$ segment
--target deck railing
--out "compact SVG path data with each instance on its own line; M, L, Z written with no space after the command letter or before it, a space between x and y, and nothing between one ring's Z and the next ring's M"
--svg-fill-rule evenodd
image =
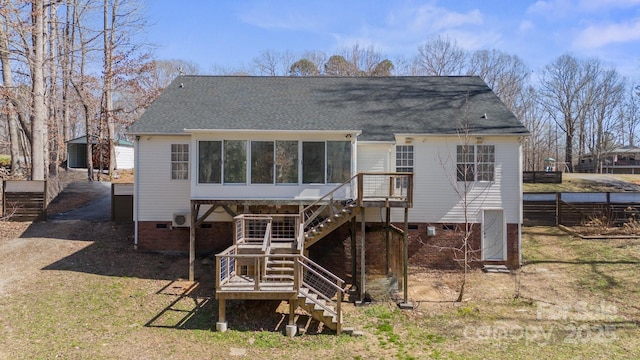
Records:
M238 254L239 245L233 245L225 251L216 255L216 266L217 270L216 289L220 291L246 291L279 292L288 291L302 294L336 318L339 328L342 322L341 305L344 295L344 281L303 255L299 254L277 254L278 258L293 261L294 275L292 281L270 281L266 279L265 265L269 258L269 254ZM249 273L242 273L239 269L239 264L248 265L254 270ZM233 289L234 276L238 282L234 284L243 285Z
M337 331L338 335L341 331L342 318L341 305L344 295L344 281L306 257L301 254L295 264L299 264L299 269L296 274L300 271L303 276L299 276L302 281L301 286L297 289L304 289L315 296L308 296L309 299L336 318L336 322L338 327ZM316 300L321 299L325 301Z
M299 218L298 214L243 214L235 217L235 244L242 244L265 245L267 233L269 237L269 243L276 242L289 242L296 241L299 236L298 228Z
M216 255L216 272L218 275L216 279L216 288L219 289L223 285L227 284L236 274L237 265L236 260L237 248L235 245L228 248L221 253Z
M353 199L355 195L353 190L359 175L355 175L349 179L303 209L300 213L300 219L302 219L305 229L313 226L315 221L320 217L326 218L327 217L332 216L342 209L335 206L341 202Z
M361 195L358 198L358 203L361 207L364 201L399 201L406 202L408 207L412 207L413 195L413 173L392 172L386 173L369 173L365 172L357 174L358 180L358 186L357 193Z

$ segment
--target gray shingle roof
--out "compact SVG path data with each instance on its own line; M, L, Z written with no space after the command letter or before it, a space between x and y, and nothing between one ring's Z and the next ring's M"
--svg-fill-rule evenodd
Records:
M474 134L526 135L528 131L485 84L479 77L457 77L242 77L220 76L179 76L128 130L132 134L178 134L187 129L299 130L361 130L360 140L384 141L394 139L393 134L455 134L468 117L470 131Z

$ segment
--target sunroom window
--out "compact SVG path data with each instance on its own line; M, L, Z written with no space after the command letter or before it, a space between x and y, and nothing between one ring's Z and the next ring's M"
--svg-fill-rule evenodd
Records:
M312 183L325 183L325 142L303 142L302 151L302 163L303 183L307 184Z
M224 183L234 184L235 183L246 183L246 140L224 140Z
M298 141L276 141L275 167L276 179L276 183L281 184L298 184Z
M222 145L221 141L200 141L198 149L198 183L221 183L221 168L222 160L221 162Z
M251 141L251 184L272 184L274 181L274 141Z
M351 143L346 141L327 141L327 183L342 183L346 181L350 178L351 170Z

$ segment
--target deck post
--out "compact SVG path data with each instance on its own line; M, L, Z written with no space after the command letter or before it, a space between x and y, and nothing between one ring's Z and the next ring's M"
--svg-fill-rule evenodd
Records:
M190 210L191 222L190 231L189 254L189 281L195 281L195 244L196 230L195 230L197 218L197 214L196 207L192 200L190 203Z
M356 217L353 217L351 221L351 232L350 236L351 244L351 266L352 280L351 282L353 287L357 287L357 247L356 236L357 224Z
M413 304L408 301L408 207L404 207L404 218L403 241L403 303L399 304L400 309L406 309L408 310L413 309Z
M385 249L386 253L385 264L385 270L387 277L390 273L390 207L386 206L385 231Z
M221 298L217 301L219 301L219 312L218 321L216 324L216 330L220 332L224 332L227 330L226 313L226 305L225 303L226 299L222 298Z
M296 335L297 331L297 326L295 322L295 315L296 301L296 297L289 299L289 322L287 326L286 327L286 335L289 337L293 337Z
M366 242L365 225L366 227L365 218L365 208L361 206L361 238L360 261L360 290L359 288L360 294L360 302L363 303L365 299L366 283L366 279L365 281L366 276L365 261L366 257L365 256Z

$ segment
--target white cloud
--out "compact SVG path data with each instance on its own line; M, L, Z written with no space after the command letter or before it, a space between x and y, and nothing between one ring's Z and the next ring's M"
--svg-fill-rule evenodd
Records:
M413 27L417 29L428 29L435 32L468 25L479 25L483 23L483 17L480 11L475 9L465 13L456 12L429 4L416 9L414 13L415 15L412 21Z
M601 47L615 43L626 43L640 40L640 21L639 21L616 24L609 24L597 26L589 26L580 33L573 42L572 46L576 49L592 49Z
M528 20L525 20L521 22L519 26L519 30L522 32L525 32L534 28L535 27L533 22Z
M605 9L616 8L626 8L635 6L640 5L640 0L609 0L605 1L599 0L579 0L579 8L589 11L593 11Z
M526 12L530 14L540 14L544 16L553 17L559 17L563 16L567 14L574 14L576 11L576 5L570 0L557 0L543 1L541 0L536 2L532 5L527 8Z

